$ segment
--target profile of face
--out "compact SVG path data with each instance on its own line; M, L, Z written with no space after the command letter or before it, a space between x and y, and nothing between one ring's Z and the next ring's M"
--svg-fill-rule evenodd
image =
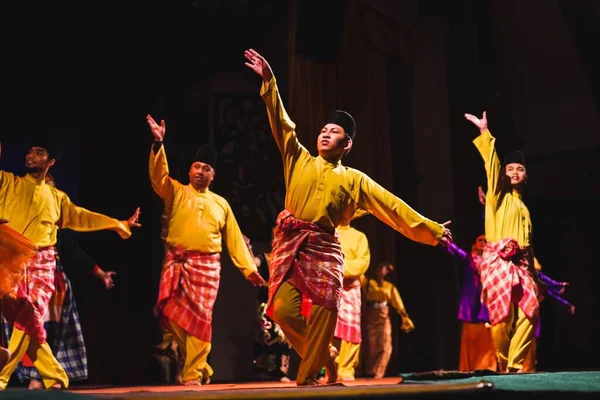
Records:
M190 166L189 175L190 182L194 188L199 189L205 189L209 187L213 180L215 175L215 172L211 165L198 161L196 161Z
M512 187L520 187L526 180L527 176L526 169L522 164L518 163L510 163L505 166L505 173L509 180Z
M50 158L49 154L47 150L41 147L36 146L32 146L26 155L25 160L25 167L27 173L37 173L41 172L46 171L54 165L56 159Z
M343 128L337 124L329 123L322 128L317 140L317 147L319 155L328 160L340 159L344 153L352 148L352 139L348 136Z
M487 241L485 235L481 235L479 236L478 236L474 243L472 245L472 251L480 252L484 252L483 251L487 243Z

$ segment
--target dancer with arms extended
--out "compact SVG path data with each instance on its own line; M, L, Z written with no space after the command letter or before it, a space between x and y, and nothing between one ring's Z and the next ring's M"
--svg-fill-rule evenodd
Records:
M342 291L343 269L343 253L335 229L351 207L362 208L412 240L433 246L444 240L451 240L450 231L443 225L423 217L398 198L360 171L342 166L341 159L352 147L356 131L354 119L346 111L334 111L323 127L317 141L318 156L314 157L298 141L295 124L288 116L281 100L275 78L267 61L251 48L245 52L246 65L262 78L261 96L265 102L273 136L282 155L286 189L285 208L277 218L270 269L268 312L281 327L289 341L302 359L296 379L298 385L317 386L316 377L322 367L326 367L330 384L338 379L332 355L337 351L328 351L334 334ZM313 301L309 321L300 313L302 293Z
M47 312L50 300L55 289L54 282L57 232L60 227L84 232L104 230L114 230L124 239L131 237L131 227L139 227L139 207L129 220L121 221L75 206L65 193L46 183L45 176L60 156L57 144L49 138L33 143L25 158L26 174L23 178L0 169L0 219L6 219L10 227L32 241L38 247L38 251L29 261L25 270L25 276L15 293L12 301L3 300L3 315L13 327L8 349L11 353L10 358L0 373L0 390L5 389L12 374L25 352L33 362L43 381L46 388L67 388L69 383L67 375L52 353L51 349L46 340L46 332L44 328L44 318Z

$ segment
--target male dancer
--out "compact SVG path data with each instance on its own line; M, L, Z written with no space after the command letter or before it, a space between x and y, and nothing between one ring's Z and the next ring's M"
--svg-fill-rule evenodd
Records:
M246 65L263 79L261 94L265 102L272 132L283 159L286 190L285 209L277 218L270 271L268 311L282 328L287 338L302 359L297 376L297 385L317 386L316 377L322 367L326 366L329 382L337 381L337 372L329 348L335 329L342 290L343 268L343 253L335 229L351 207L362 208L412 240L434 246L442 240L451 240L450 231L442 225L423 217L398 198L360 171L343 166L340 159L351 149L356 131L354 119L345 111L335 111L323 127L317 141L319 157L313 157L297 138L294 124L287 114L279 94L275 78L267 61L253 49L245 51ZM313 300L309 321L300 313L302 293Z
M495 149L495 139L488 129L486 111L481 119L471 114L465 114L465 118L479 128L480 134L473 142L483 158L487 177L487 189L485 205L485 233L488 243L484 251L480 269L482 288L482 299L488 310L490 319L492 339L495 345L499 372L521 372L524 361L534 337L534 328L539 317L538 286L531 240L532 228L530 214L521 197L527 180L525 160L521 152L514 152L507 155L502 166Z
M336 360L338 377L341 381L354 381L356 370L359 364L360 348L362 340L361 329L361 286L360 277L369 269L370 259L370 251L367 236L362 232L350 226L350 219L343 219L337 228L344 258L344 269L342 294L337 319L334 337L339 338L341 343L338 356ZM364 215L363 211L353 215L354 219Z
M146 119L155 140L152 146L149 161L149 174L153 189L165 203L165 209L169 210L166 254L162 271L157 304L157 310L163 326L170 330L184 356L182 378L184 385L199 385L209 383L213 372L206 360L211 349L212 315L220 280L220 257L223 239L234 263L249 281L256 286L266 284L258 272L253 258L248 249L229 203L222 197L210 191L209 187L215 176L216 152L209 146L200 147L189 170L190 183L185 186L169 176L169 170L163 143L166 127L164 119L159 126L151 116L147 115Z
M44 317L48 311L48 305L54 291L54 276L56 265L56 252L54 248L59 227L80 231L114 230L124 239L131 237L131 227L139 227L139 207L129 220L121 221L96 213L74 205L65 193L45 183L45 176L58 159L59 153L56 144L48 140L31 145L25 159L27 174L22 178L0 169L0 217L9 221L8 225L32 241L38 248L36 255L28 262L25 272L25 277L16 291L14 299L3 301L3 315L14 325L8 348L11 353L10 358L0 373L0 390L4 390L16 366L26 352L42 377L45 387L54 389L67 388L69 383L67 375L54 356L46 340L46 332L44 328Z

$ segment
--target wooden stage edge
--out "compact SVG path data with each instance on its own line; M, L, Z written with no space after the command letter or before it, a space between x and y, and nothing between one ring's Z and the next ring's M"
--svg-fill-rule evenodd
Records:
M298 387L295 383L265 382L221 384L212 384L200 386L146 386L126 387L82 388L68 390L69 393L84 395L101 399L132 399L149 398L190 399L194 398L211 399L234 399L327 398L362 397L366 398L382 396L392 396L404 394L433 394L441 391L448 392L478 391L492 388L489 383L481 382L437 384L400 384L403 378L397 377L379 379L358 379L353 382L346 382L316 387Z

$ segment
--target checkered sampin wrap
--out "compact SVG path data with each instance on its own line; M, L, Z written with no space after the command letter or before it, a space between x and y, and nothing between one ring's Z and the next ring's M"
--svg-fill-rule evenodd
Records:
M481 297L482 302L488 307L490 323L495 326L507 317L512 303L517 304L529 318L536 318L539 312L538 291L537 285L528 269L527 250L519 247L515 239L507 238L493 243L488 243L484 250L480 267L481 282L483 287Z

